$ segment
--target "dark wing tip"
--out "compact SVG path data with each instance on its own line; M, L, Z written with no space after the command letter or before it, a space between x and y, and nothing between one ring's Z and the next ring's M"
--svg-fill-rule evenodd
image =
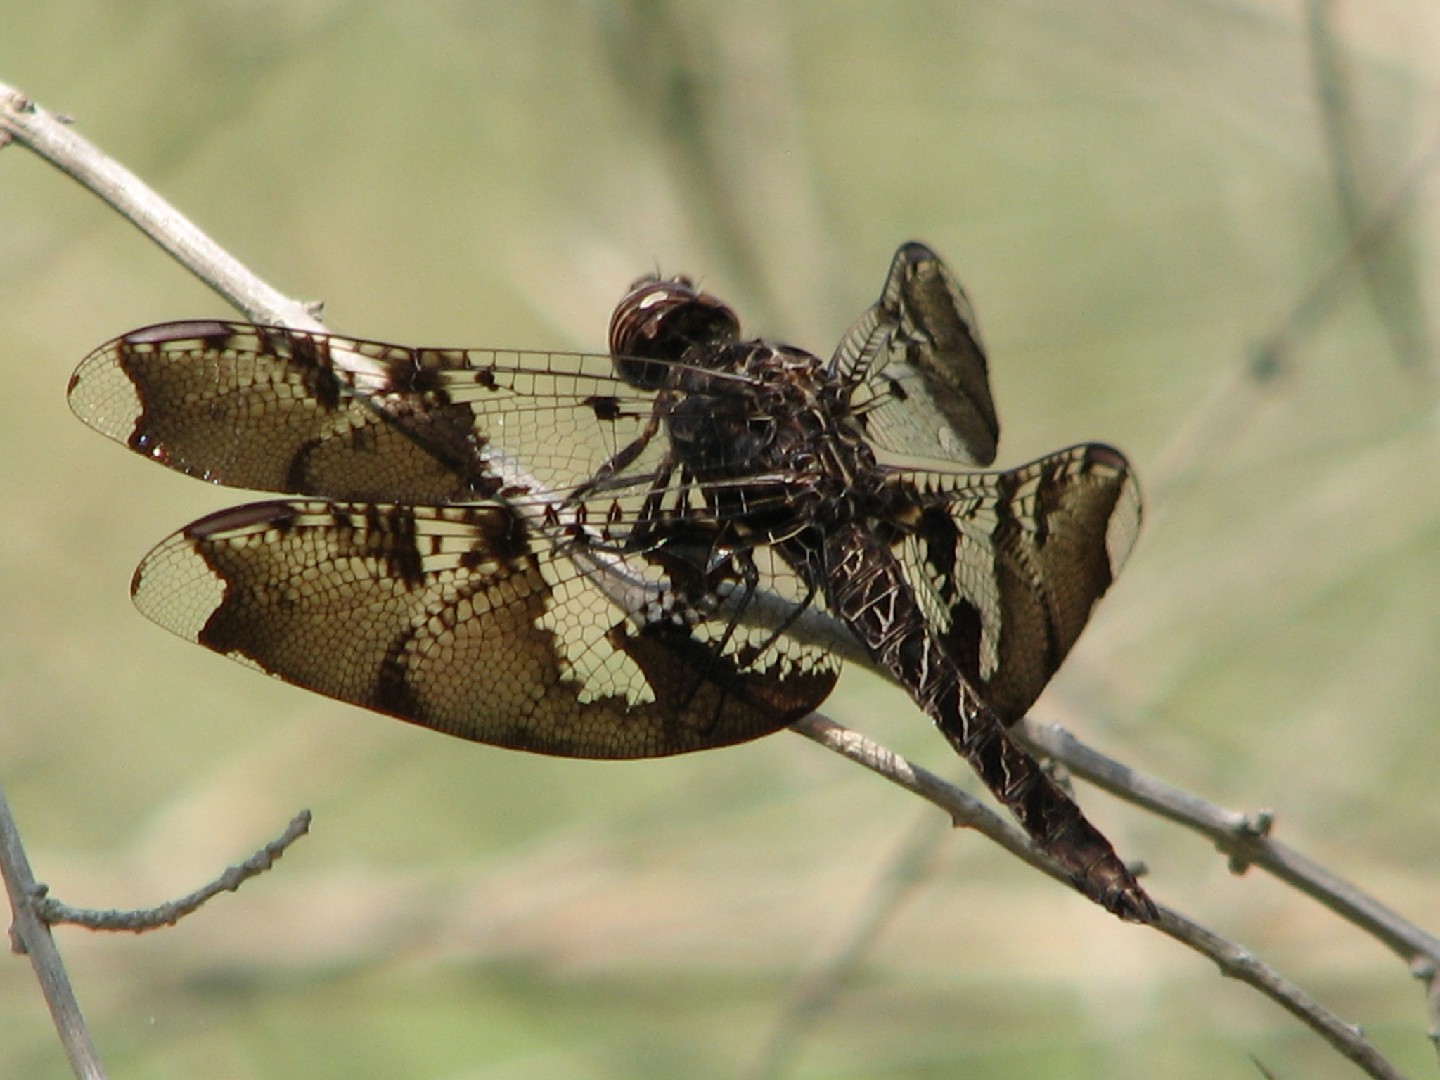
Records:
M194 521L184 528L183 535L188 539L205 539L216 534L246 529L262 524L271 527L286 528L295 520L296 511L294 502L280 500L271 500L244 504L219 510Z
M1104 467L1127 473L1131 470L1128 460L1122 452L1112 446L1101 443L1093 443L1086 446L1085 461L1087 465Z
M921 242L912 240L904 243L897 249L896 258L910 263L914 263L932 260L938 260L936 253L927 245Z
M156 324L131 331L120 339L125 345L141 345L164 344L182 340L201 340L208 341L230 337L238 328L238 324L212 319L195 319Z

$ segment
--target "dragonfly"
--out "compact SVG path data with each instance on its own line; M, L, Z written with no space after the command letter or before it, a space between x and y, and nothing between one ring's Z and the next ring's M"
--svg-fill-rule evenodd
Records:
M897 249L880 294L826 359L786 344L744 337L736 311L683 275L637 279L614 308L606 353L414 347L280 327L199 318L137 329L102 345L80 364L69 385L69 404L84 423L151 460L206 482L281 496L225 509L191 523L154 547L135 572L131 592L142 613L185 639L300 687L470 741L544 754L597 759L645 758L723 747L767 735L818 709L834 688L844 655L859 655L899 685L1080 892L1127 921L1153 922L1155 905L1107 839L1010 732L1056 672L1131 550L1141 522L1141 494L1125 456L1101 442L1073 446L1008 470L993 469L999 434L986 357L970 302L944 261L915 241Z

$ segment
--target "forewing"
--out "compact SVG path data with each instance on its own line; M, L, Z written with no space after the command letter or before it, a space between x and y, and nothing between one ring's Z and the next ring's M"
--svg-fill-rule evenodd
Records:
M947 460L983 467L994 461L999 429L989 386L987 364L971 304L945 264L926 246L909 242L896 252L880 299L852 326L835 353L831 366L856 387L851 401L867 437L878 446L898 454Z
M137 606L157 623L205 647L307 689L466 739L549 754L593 758L632 758L672 754L738 743L771 732L818 706L834 685L837 664L820 649L807 648L759 629L732 627L725 611L702 611L673 591L660 560L615 560L576 526L545 535L508 501L448 507L274 500L230 509L195 522L156 547L138 567L132 587Z
M891 480L914 492L925 505L914 532L903 541L902 562L919 599L964 673L980 689L987 703L1008 723L1022 717L1061 664L1128 555L1140 526L1142 499L1125 457L1111 447L1090 443L1055 453L1011 471L995 473L896 472Z
M579 483L639 434L650 415L653 398L614 379L609 356L406 347L275 327L215 321L170 323L132 332L97 349L77 369L68 391L72 408L85 423L137 452L187 474L226 486L329 498L439 504L543 491L565 491Z

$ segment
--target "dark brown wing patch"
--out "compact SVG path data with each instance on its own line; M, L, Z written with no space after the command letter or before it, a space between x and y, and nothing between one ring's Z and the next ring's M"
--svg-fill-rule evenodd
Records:
M589 479L607 458L636 437L652 411L653 397L616 381L609 356L407 347L280 328L215 321L189 321L146 328L113 340L86 357L70 381L71 408L85 423L131 449L178 471L226 486L288 494L435 505L538 491L563 492Z
M302 687L466 739L549 754L597 758L649 757L722 746L766 735L818 706L835 684L837 664L822 652L785 642L743 666L734 653L711 650L692 635L720 633L675 604L656 603L649 617L624 610L594 577L568 558L553 558L548 539L532 532L511 506L497 503L445 508L283 501L252 504L203 518L161 543L140 565L133 584L134 601L147 616L183 637Z
M906 482L931 492L914 534L905 541L902 560L924 608L964 674L1006 723L1022 717L1069 653L1100 597L1106 592L1129 553L1139 529L1141 508L1139 489L1123 455L1109 447L1093 444L1063 450L1011 471L998 473L903 473Z

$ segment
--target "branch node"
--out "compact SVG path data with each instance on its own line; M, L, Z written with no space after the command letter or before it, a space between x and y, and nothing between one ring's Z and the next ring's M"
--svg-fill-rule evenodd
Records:
M1247 815L1242 820L1239 831L1243 834L1256 839L1265 839L1270 836L1275 819L1275 811L1266 808Z
M1275 821L1275 813L1271 810L1261 810L1239 816L1226 834L1217 840L1217 849L1228 855L1228 868L1233 875L1240 876L1246 873L1261 851L1262 845L1268 840Z

